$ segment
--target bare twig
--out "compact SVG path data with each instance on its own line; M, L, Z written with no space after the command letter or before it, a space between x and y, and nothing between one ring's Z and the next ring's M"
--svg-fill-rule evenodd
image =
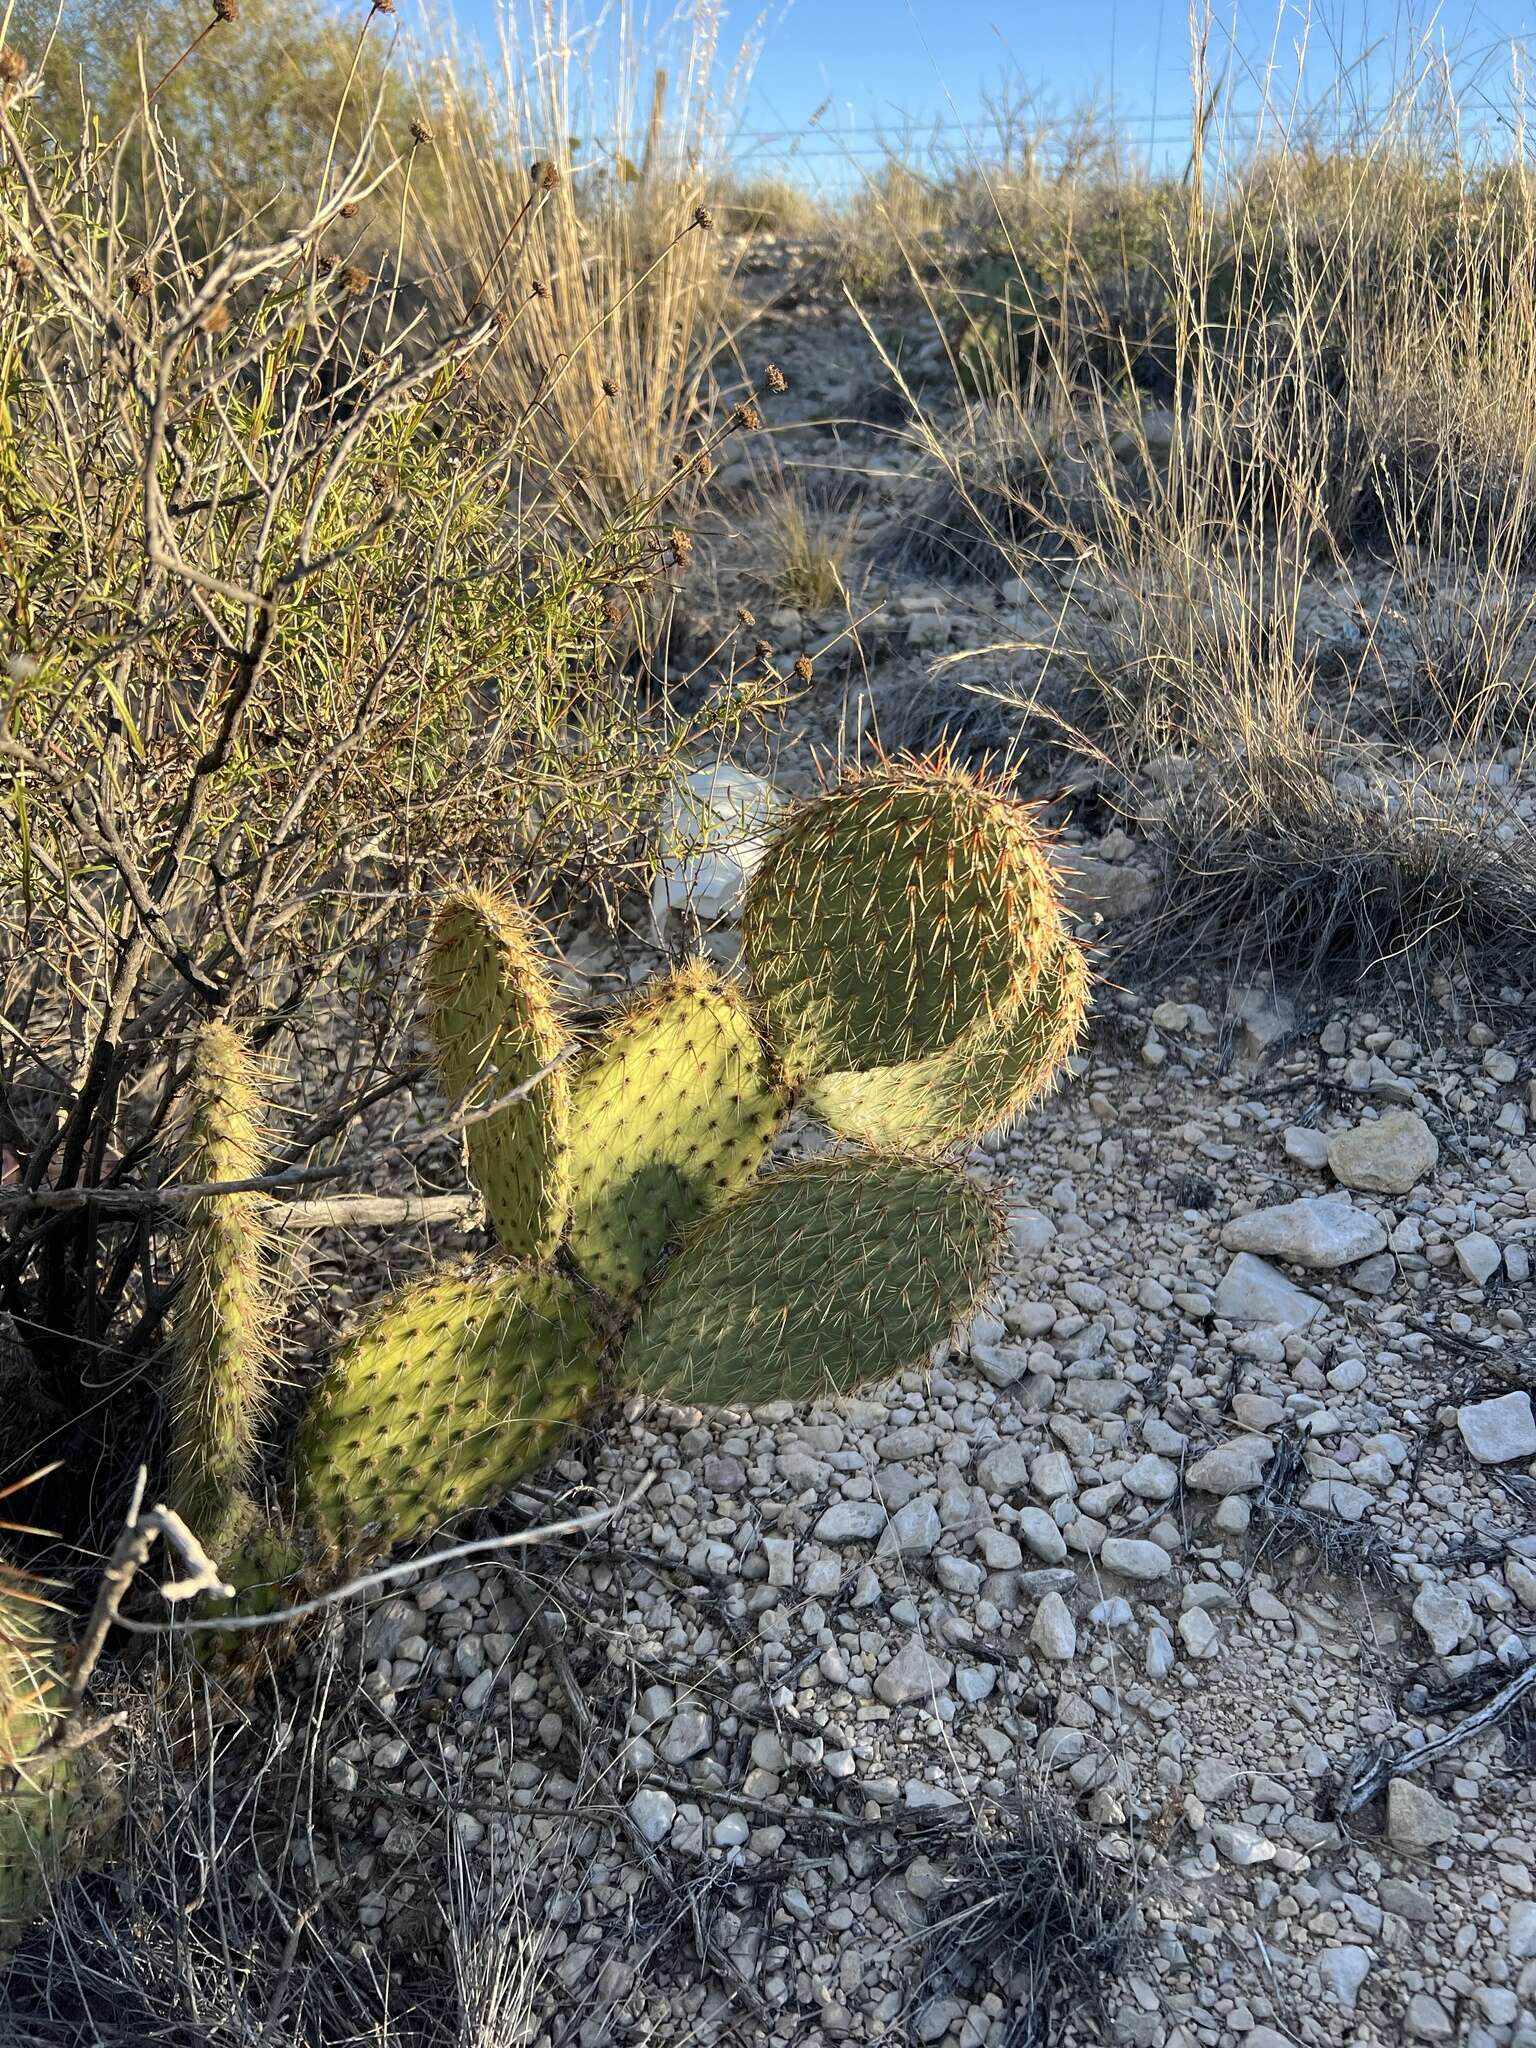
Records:
M158 1623L118 1617L120 1627L141 1635L174 1635L242 1632L303 1619L358 1595L472 1557L504 1552L585 1533L614 1520L643 1498L658 1475L653 1469L623 1498L582 1515L490 1538L477 1539L374 1570L294 1606L262 1614L199 1618Z
M119 1608L133 1581L148 1560L157 1539L164 1539L180 1556L187 1568L187 1576L163 1583L161 1593L169 1603L187 1599L207 1590L229 1598L234 1592L180 1516L162 1504L142 1511L147 1470L140 1466L124 1528L105 1567L91 1615L77 1647L63 1699L63 1714L66 1727L77 1711L112 1626L122 1624Z
M1510 1680L1481 1707L1467 1715L1444 1734L1415 1749L1395 1752L1382 1748L1355 1759L1343 1772L1340 1790L1333 1803L1333 1811L1343 1819L1363 1809L1394 1780L1422 1771L1480 1736L1510 1713L1536 1686L1536 1663L1531 1663Z

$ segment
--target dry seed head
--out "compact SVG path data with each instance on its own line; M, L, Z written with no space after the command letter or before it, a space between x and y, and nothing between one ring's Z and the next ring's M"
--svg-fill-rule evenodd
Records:
M556 188L561 183L561 176L558 168L552 161L540 160L531 164L529 170L530 179L536 190L548 192Z
M17 252L8 259L8 266L14 276L21 282L29 280L35 273L35 264L32 258L24 252Z
M216 22L231 23L239 18L239 11L237 0L213 0L213 17Z
M19 84L26 74L26 62L20 52L8 46L0 46L0 86Z
M541 300L549 297L549 287L546 281L538 277L530 279L529 289L530 297L535 300Z
M748 432L759 431L763 425L762 416L755 402L750 399L740 403L734 408L730 417L730 423L733 428Z
M683 528L673 528L668 536L667 544L674 562L680 567L686 566L691 556L694 545L693 537Z
M368 291L373 281L369 273L357 265L345 264L337 271L336 282L341 294L348 298L358 298Z
M763 662L768 662L772 660L774 650L770 642L760 638L755 644L754 652L756 657Z
M695 207L692 218L693 225L704 230L712 229L715 224L714 215L709 208L701 204Z
M392 15L396 12L394 0L372 0L372 12L381 14Z
M202 322L203 332L211 336L219 336L228 331L230 324L230 314L227 302L221 300L209 309Z
M797 655L792 665L792 673L796 680L803 685L808 685L813 679L813 663L810 657L802 653Z
M737 619L740 626L744 628L750 628L756 625L755 616L748 606L742 605L737 608Z
M127 281L128 290L135 298L143 298L149 295L153 287L153 279L147 268L139 267L128 274Z
M774 395L781 395L787 392L788 386L787 380L781 368L771 363L766 366L764 380L767 390Z
M619 393L619 387L616 381L610 376L604 376L601 381L601 389L604 396L610 399L618 397Z
M429 120L419 116L410 123L410 135L413 143L419 146L431 145L435 140L435 132Z
M349 201L338 209L338 219L349 220L355 217L359 211L358 202Z

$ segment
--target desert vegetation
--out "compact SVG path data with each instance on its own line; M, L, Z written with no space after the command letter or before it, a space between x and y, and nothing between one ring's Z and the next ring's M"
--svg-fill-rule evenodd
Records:
M471 59L378 1L0 5L0 2040L219 2048L900 2040L989 2048L1055 2043L1536 2040L1532 1358L1536 577L1536 217L1517 80L1480 130L1427 41L1366 118L1271 104L1254 137L1235 120L1214 22L1193 19L1188 162L1146 163L1110 120L1002 94L954 151L896 138L825 192L740 155L720 20L705 5L656 30L532 11Z

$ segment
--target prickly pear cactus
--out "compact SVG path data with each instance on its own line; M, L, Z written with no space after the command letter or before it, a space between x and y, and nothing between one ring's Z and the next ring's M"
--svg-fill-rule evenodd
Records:
M795 809L775 830L769 854L751 880L744 907L742 938L771 1043L790 1079L906 1064L950 1047L972 1027L1009 1018L1028 994L1057 932L1056 896L1042 845L1025 808L949 763L895 760L858 773Z
M261 1196L253 1192L202 1197L185 1211L185 1252L169 1357L168 1403L172 1419L168 1497L203 1541L217 1551L226 1541L249 1479L260 1427L273 1389L270 1243ZM250 1179L262 1170L259 1100L250 1054L237 1033L221 1021L205 1024L192 1044L185 1113L179 1137L177 1171L183 1183L200 1184Z
M49 1881L59 1864L61 1841L73 1809L73 1780L68 1760L37 1768L28 1764L51 1735L57 1717L59 1684L55 1668L55 1644L46 1606L32 1598L9 1573L0 1586L0 1964L45 1903Z
M444 1087L454 1099L485 1104L497 1101L539 1072L567 1048L568 1041L555 1010L551 980L537 944L538 927L526 913L490 893L465 889L448 896L435 917L426 946L425 985L429 1021ZM569 1079L556 1067L528 1096L467 1126L469 1169L484 1198L491 1223L504 1250L514 1258L540 1259L551 1255L564 1230L569 1207L568 1134Z
M1032 990L1009 1018L980 1021L951 1046L924 1059L864 1072L838 1072L814 1076L801 1098L807 1111L839 1134L875 1147L906 1147L919 1151L940 1151L998 1128L1018 1117L1046 1089L1077 1043L1086 1013L1091 978L1080 946L1062 935L1047 956Z
M325 1553L352 1556L405 1542L462 1508L492 1500L516 1477L536 1464L590 1405L599 1391L602 1343L588 1299L579 1286L552 1272L510 1268L462 1278L437 1278L404 1290L340 1347L301 1428L296 1447L295 1488L300 1525Z
M903 1157L870 1156L816 1161L765 1177L702 1220L665 1271L625 1343L620 1370L625 1387L685 1403L739 1405L849 1390L924 1363L931 1349L971 1312L985 1289L999 1245L1001 1221L992 1200L976 1184L949 1168Z
M668 1243L699 1216L753 1179L788 1103L746 1005L700 962L668 974L613 1020L583 1061L573 1083L571 1171L573 1192L569 1250L591 1282L615 1297L632 1297L642 1288Z

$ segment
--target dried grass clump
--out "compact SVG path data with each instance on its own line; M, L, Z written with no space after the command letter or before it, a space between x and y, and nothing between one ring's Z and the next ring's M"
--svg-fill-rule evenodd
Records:
M1146 940L1155 949L1206 962L1239 954L1307 983L1351 982L1384 968L1410 971L1421 983L1442 972L1503 980L1536 966L1536 836L1494 789L1480 794L1427 771L1411 785L1354 770L1313 741L1216 756L1199 764L1188 788L1167 798L1157 825L1168 888L1166 912Z
M1074 1817L1053 1796L1023 1796L990 1824L975 1826L953 1862L925 1940L911 2007L920 2024L923 2005L956 1989L975 1997L994 1989L1004 1999L1003 2048L1053 2048L1071 2021L1105 2024L1104 1998L1112 1983L1134 1958L1142 1937L1136 1900L1125 1869L1105 1855Z
M783 474L763 494L757 506L750 576L761 596L804 612L816 613L847 606L858 575L859 508L844 489L818 493L792 474Z
M911 435L925 455L931 478L922 497L906 516L893 552L897 565L919 574L1000 582L1041 564L1068 558L1111 517L1105 500L1120 488L1115 460L1104 440L1102 419L1080 416L1060 404L1033 403L1006 392L990 402L969 404L956 420L940 418L915 407L919 420Z

